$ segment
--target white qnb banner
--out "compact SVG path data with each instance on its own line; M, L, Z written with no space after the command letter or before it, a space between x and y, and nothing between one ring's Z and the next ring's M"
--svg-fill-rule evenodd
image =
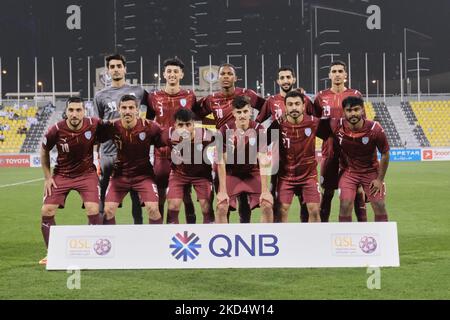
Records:
M340 223L306 224L295 223L279 224L236 224L222 225L218 224L200 225L126 225L104 226L55 226L51 228L47 270L86 269L179 269L202 268L299 268L322 267L399 267L399 259L397 225L394 221L385 223Z

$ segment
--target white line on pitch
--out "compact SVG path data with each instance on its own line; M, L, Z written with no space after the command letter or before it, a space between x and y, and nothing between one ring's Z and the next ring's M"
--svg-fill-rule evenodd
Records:
M43 178L38 178L40 179L29 180L21 182L10 184L4 185L0 185L0 188L4 188L14 186L26 184L38 181L41 181L45 179Z

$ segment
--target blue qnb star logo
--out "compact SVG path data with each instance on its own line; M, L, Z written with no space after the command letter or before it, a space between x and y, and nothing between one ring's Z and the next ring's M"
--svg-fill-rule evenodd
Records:
M198 244L199 238L195 233L188 235L188 231L184 231L183 236L179 233L172 237L172 243L169 248L173 249L171 254L178 260L182 258L185 263L189 258L193 260L199 255L199 251L197 249L201 248L201 244Z

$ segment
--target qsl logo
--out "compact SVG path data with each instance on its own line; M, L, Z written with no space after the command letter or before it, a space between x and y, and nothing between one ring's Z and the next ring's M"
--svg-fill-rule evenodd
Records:
M94 246L94 251L95 251L97 255L103 256L107 255L110 251L112 246L111 242L107 239L101 239L97 240Z
M367 254L370 254L374 252L377 248L377 242L374 237L369 236L366 236L362 237L359 243L359 246L362 251Z
M172 243L170 246L171 249L175 249L172 251L172 255L178 260L182 258L185 263L189 258L193 260L199 255L199 251L197 249L201 248L201 244L198 243L199 237L194 233L189 235L188 231L184 231L183 235L177 233L172 239Z

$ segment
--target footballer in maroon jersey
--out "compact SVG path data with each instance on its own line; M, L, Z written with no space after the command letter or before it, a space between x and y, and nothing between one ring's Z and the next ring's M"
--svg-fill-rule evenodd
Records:
M221 92L212 94L206 97L202 98L193 110L201 119L212 113L214 118L214 122L218 130L225 124L233 120L232 103L234 97L244 95L250 97L250 106L256 110L260 110L265 102L265 99L258 96L253 90L234 87L237 80L235 67L231 64L222 64L219 69L219 81L221 88ZM241 223L250 222L250 215L251 211L248 205L248 199L244 193L239 200L239 214ZM217 178L217 174L215 174L215 184L218 188ZM214 172L217 173L217 166L213 165Z
M332 84L331 88L318 93L314 102L314 115L317 117L326 117L339 118L343 117L342 102L346 98L351 96L362 97L361 93L357 90L346 88L345 84L347 77L347 68L345 63L341 61L335 61L331 64L329 76ZM331 204L335 191L338 187L339 175L339 147L334 143L332 137L322 143L322 157L320 169L320 182L323 189L321 208L321 216L322 222L328 222L331 209ZM363 222L367 221L365 198L362 188L358 188L358 193L355 200L354 208L358 221Z
M296 90L304 94L304 90L300 88L294 90L294 86L296 83L296 79L294 75L294 70L290 67L283 66L278 69L277 78L277 83L280 88L279 94L271 96L267 99L256 119L256 122L262 123L269 118L273 121L278 119L286 114L285 97L287 93ZM277 175L271 175L271 191L275 198L274 209L274 222L280 222L281 217L278 209L279 205L275 196L277 181ZM312 115L314 111L314 106L308 96L304 95L304 101L305 99L304 107L306 114ZM308 210L305 204L301 204L300 217L302 222L308 222ZM276 158L278 156L272 151L272 157Z
M281 222L288 222L288 215L292 200L294 195L301 196L302 202L306 204L309 214L309 222L320 222L320 192L317 174L317 163L315 153L315 145L316 133L319 123L319 119L310 115L305 115L304 95L297 91L291 91L285 96L286 114L273 122L268 129L269 143L272 136L272 130L279 130L278 141L274 141L273 150L278 150L279 157L273 160L279 161L278 180L276 191L277 202L280 202Z
M280 67L278 70L277 84L278 84L280 88L280 92L278 94L270 96L266 101L260 111L256 119L256 122L262 123L269 118L273 121L278 119L286 113L286 107L284 102L286 94L292 90L297 90L302 93L303 89L299 88L298 89L294 89L294 85L296 84L296 79L294 75L294 70L290 67ZM307 114L313 114L314 110L313 104L309 98L306 94L304 97L305 101L305 109Z
M74 97L68 99L65 112L67 119L60 121L48 129L43 139L41 147L41 161L45 180L43 205L41 210L42 218L41 228L45 243L48 248L50 227L55 224L55 216L58 208L64 208L66 198L71 190L79 191L91 225L101 224L99 212L99 200L98 179L93 161L93 147L102 124L100 119L94 118L86 118L84 104L81 98ZM56 146L58 152L57 163L52 174L50 166L50 151ZM46 258L41 260L41 264L46 264Z
M114 164L113 174L108 187L106 195L104 224L115 224L115 215L120 203L130 190L135 190L138 194L148 213L150 224L158 224L162 223L162 218L159 212L158 205L158 194L156 185L154 179L153 167L150 161L150 146L160 147L163 146L161 139L161 128L156 122L138 118L138 101L133 95L124 95L120 101L119 108L120 120L110 123L108 130L108 137L113 140L117 148L117 158Z
M383 129L379 123L364 119L364 102L362 98L356 97L348 97L343 101L342 105L344 112L344 118L322 119L320 125L318 136L324 138L333 137L336 141L340 148L340 164L341 176L339 182L340 198L341 202L340 207L339 221L344 222L351 222L352 218L351 214L353 204L358 186L362 186L370 201L375 214L375 221L387 221L387 214L384 200L386 191L384 181L389 162L389 145ZM381 154L381 162L377 161L377 149Z
M160 125L163 130L171 127L175 124L174 116L177 111L181 109L186 109L191 110L196 103L196 97L193 91L181 89L180 82L184 76L184 64L178 57L166 59L163 64L164 69L163 76L166 81L164 89L151 93L148 97L147 119L153 119ZM155 181L158 188L159 198L159 209L162 216L164 212L164 204L166 200L166 195L171 167L171 151L170 147L166 146L154 150L154 165ZM196 223L196 218L195 211L191 196L191 188L186 188L183 199L187 223Z
M222 149L223 153L219 155L218 171L219 181L219 188L217 196L216 223L228 223L228 211L230 207L233 211L236 207L236 200L242 194L248 195L248 202L250 209L260 206L262 211L261 222L273 222L273 198L269 190L267 182L267 172L265 172L267 165L266 147L260 140L261 134L265 135L263 126L255 122L250 120L251 114L250 98L245 96L238 96L233 99L233 116L235 120L224 125L220 130L223 143Z
M164 131L163 136L163 141L171 147L172 167L169 179L167 196L168 202L168 206L167 223L179 224L178 216L183 197L184 190L193 186L197 194L203 216L203 223L211 223L215 220L210 218L210 212L212 189L212 164L207 155L207 149L214 139L213 132L202 128L194 128L194 115L190 110L184 109L180 109L175 115L175 125Z

